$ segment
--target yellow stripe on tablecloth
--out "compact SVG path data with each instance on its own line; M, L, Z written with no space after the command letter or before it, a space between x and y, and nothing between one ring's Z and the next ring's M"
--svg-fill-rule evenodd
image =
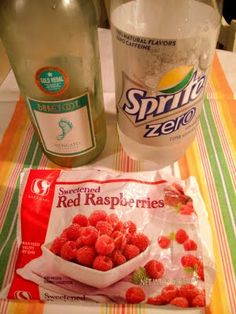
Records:
M5 313L10 314L43 314L44 308L44 304L39 302L26 302L14 301L10 301L8 305L7 312Z

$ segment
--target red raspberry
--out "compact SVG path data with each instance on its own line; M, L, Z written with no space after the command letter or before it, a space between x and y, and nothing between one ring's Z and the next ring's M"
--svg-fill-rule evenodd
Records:
M76 258L79 264L82 264L80 265L91 267L93 264L94 258L95 260L96 253L94 248L90 246L84 246L78 249L76 254Z
M162 295L156 295L158 296L148 298L147 302L148 304L157 305L165 305L167 304L165 300Z
M153 279L158 279L162 277L164 273L164 267L162 263L158 261L154 260L151 260L144 266L146 270L149 277Z
M186 285L182 285L179 289L179 296L182 297L186 298L189 302L190 304L194 298L199 294L199 291L197 287L196 287L192 284L184 284Z
M179 229L176 233L175 235L175 239L179 244L183 244L189 237L187 233L184 229Z
M125 295L127 303L136 304L134 303L139 303L145 300L145 294L142 288L133 286L135 287L131 287L126 291L126 295Z
M166 190L164 194L164 203L170 206L178 206L181 202L179 196L179 194L174 191L168 190Z
M117 249L121 249L122 251L124 247L127 243L127 240L125 236L122 232L118 231L114 231L111 236L114 240L116 250Z
M74 242L76 242L76 246L78 250L79 248L84 246L84 243L81 237L77 238L78 239Z
M131 240L133 236L133 234L129 233L124 233L124 236L126 240L127 244L132 244L131 241Z
M123 253L127 260L129 260L135 257L140 254L140 250L137 246L130 244L126 244L124 248Z
M192 201L191 197L190 197L187 195L183 194L179 194L179 199L181 204L192 205Z
M94 245L97 240L98 236L98 232L96 228L92 226L87 226L89 227L84 227L84 228L81 233L81 238L84 244L90 246Z
M95 210L89 217L88 219L90 224L90 225L95 226L96 226L97 222L100 221L106 221L107 215L107 213L105 211L101 210Z
M50 251L57 255L60 255L60 252L63 245L68 241L67 238L68 237L62 236L58 237L57 237L53 242L50 248Z
M199 278L204 281L204 267L202 261L198 258L193 255L189 254L190 255L186 255L181 258L181 263L184 268L192 268L193 273L195 271L196 271Z
M192 303L191 302L192 307L205 307L205 295L201 293L199 294L193 298Z
M109 236L104 234L104 235L99 236L95 244L95 248L98 254L103 255L107 255L111 253L115 248L114 240L110 237Z
M108 215L107 214L106 221L111 224L114 229L115 227L119 222L119 219L117 215L113 213Z
M183 267L194 267L199 261L199 260L196 256L189 254L190 255L186 255L181 258L181 263Z
M113 230L112 225L109 223L105 221L98 221L98 223L96 225L97 230L99 231L100 235L103 234L111 235Z
M202 261L198 260L195 266L197 269L197 273L200 280L204 281L204 267Z
M168 237L163 235L164 236L159 236L158 239L158 243L161 248L165 249L169 248L171 242L169 238Z
M123 223L125 230L125 231L130 233L133 234L136 232L137 228L135 223L131 221L127 221Z
M60 256L64 259L68 261L71 261L76 258L76 254L77 250L76 243L73 241L67 241L62 247L60 252Z
M184 195L185 194L183 189L181 185L177 183L173 183L172 186L179 194L183 194Z
M182 205L182 206L179 210L179 214L184 215L190 215L194 213L195 212L193 206L193 204L192 203L188 203L184 205Z
M124 232L125 228L124 229L124 225L120 220L115 227L114 230L115 231L117 231Z
M178 296L179 289L178 291L178 289L175 285L171 284L169 285L168 285L162 289L161 294L161 295L163 299L166 303L166 304L171 303L169 302Z
M68 239L74 241L79 237L81 232L81 228L80 225L76 224L72 224L64 230L63 233L65 232L66 235Z
M147 248L149 244L149 240L147 236L145 234L141 233L137 233L133 234L130 241L131 243L132 244L138 247L142 253L146 248Z
M172 305L174 305L180 307L185 308L189 307L189 304L187 299L183 297L177 297L173 299L170 303Z
M73 219L73 221L72 219L73 224L79 224L81 226L86 227L88 224L88 220L86 216L82 214L77 214Z
M120 250L117 249L113 251L112 254L112 259L115 266L117 266L122 264L126 262L126 257L124 256Z
M68 241L69 239L67 237L67 229L68 228L64 229L62 233L61 232L60 237L63 237L67 239Z
M98 255L94 260L93 264L93 268L101 271L107 271L111 269L112 269L113 265L113 263L111 259L112 258L110 258L106 256Z
M187 251L192 251L197 250L197 246L196 242L190 239L187 239L183 244L184 250Z

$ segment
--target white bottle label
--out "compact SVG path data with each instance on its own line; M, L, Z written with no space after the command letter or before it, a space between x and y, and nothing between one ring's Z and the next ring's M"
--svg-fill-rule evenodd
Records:
M87 93L78 97L60 101L46 101L38 100L27 97L27 102L36 127L45 151L52 155L64 157L71 157L80 155L88 152L96 147L96 143L95 139L89 99L89 95Z

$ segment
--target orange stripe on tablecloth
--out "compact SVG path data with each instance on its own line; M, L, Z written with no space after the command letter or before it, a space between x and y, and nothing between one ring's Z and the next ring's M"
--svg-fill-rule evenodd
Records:
M227 98L233 99L233 92L228 83L227 80L226 76L223 70L218 57L216 53L213 60L212 70L211 68L210 78L211 80L213 79L216 84L216 85L218 88L217 94L223 98L225 98L227 95ZM236 107L235 109L233 112L235 112L236 114ZM234 109L235 108L232 108L230 109ZM215 95L215 94L216 93L212 94Z
M236 139L235 135L236 123L236 101L233 97L233 93L228 83L218 58L217 55L214 59L212 71L210 77L210 83L212 83L212 88L216 99L221 100L217 103L220 113L220 115L223 120L224 127L228 140L234 151L236 150Z
M182 180L183 179L187 179L190 175L196 176L197 171L196 164L197 161L195 160L196 142L196 138L186 151L184 155L182 157L178 162L179 167ZM191 168L191 172L190 170Z
M1 167L5 170L9 169L5 178L1 173L0 177L0 181L2 186L1 189L0 200L1 200L0 223L0 227L4 221L7 210L11 200L12 193L12 189L14 189L16 185L21 169L22 171L22 166L29 147L32 136L32 130L27 126L22 140L16 148L17 155L13 156L8 155L9 159L2 163ZM17 159L17 164L15 163Z
M8 305L7 314L43 314L44 303L43 305L43 303L31 301L32 302L30 302L11 301L10 301Z
M0 175L0 179L2 183L8 177L11 170L14 166L14 164L10 167L5 167L6 163L11 162L16 159L13 158L18 154L18 151L21 146L23 139L22 133L24 134L26 127L29 123L29 122L26 110L25 105L21 99L17 102L14 113L0 144L0 152L1 150L0 159L0 168L1 170Z
M0 183L1 187L0 192L0 202L1 206L0 219L0 227L6 214L7 209L10 201L11 193L11 189L15 187L18 178L19 172L22 167L22 162L24 161L24 157L27 151L32 135L32 129L30 129L30 123L27 117L26 109L24 104L20 99L16 105L12 118L3 136L2 142L0 144L0 152L1 150L0 159ZM16 165L16 159L19 162Z

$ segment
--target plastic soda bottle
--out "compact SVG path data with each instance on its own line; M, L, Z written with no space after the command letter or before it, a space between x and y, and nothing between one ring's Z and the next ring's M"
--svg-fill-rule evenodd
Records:
M44 150L49 159L62 166L70 167L77 166L87 163L96 157L103 149L106 137L106 132L98 46L97 29L97 13L94 0L2 0L0 4L0 29L2 40L4 44L21 92L25 100L32 123Z
M119 137L125 151L135 159L144 159L156 162L159 168L170 164L181 157L194 138L202 107L206 83L213 57L217 40L221 18L220 9L220 1L196 0L135 0L131 1L119 0L112 0L111 5L111 23L113 42L117 113Z

